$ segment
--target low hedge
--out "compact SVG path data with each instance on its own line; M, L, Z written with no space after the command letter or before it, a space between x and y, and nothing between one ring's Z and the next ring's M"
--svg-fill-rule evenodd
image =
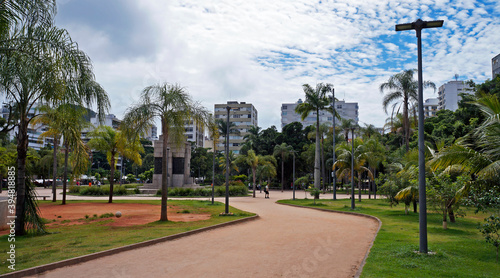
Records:
M80 195L91 196L105 196L109 195L110 190L109 185L105 185L100 187L95 186L89 187L84 186L80 187L76 186L72 186L69 188L69 192L72 193L79 193ZM122 195L126 195L129 193L128 192L125 186L114 185L113 191L113 195L117 195L118 196Z
M181 188L175 187L177 188L169 188L168 193L168 197L190 197L197 196L208 197L212 195L212 187L202 188ZM229 196L248 196L248 189L244 186L229 186ZM225 196L225 186L216 186L213 194L217 197L221 197ZM157 195L161 195L161 189L157 191Z

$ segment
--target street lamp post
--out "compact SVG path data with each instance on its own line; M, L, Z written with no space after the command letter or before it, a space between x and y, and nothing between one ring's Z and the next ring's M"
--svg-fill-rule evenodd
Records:
M355 204L354 185L354 133L355 127L351 127L351 142L352 146L351 157L351 209L354 210L355 208Z
M335 128L335 118L336 114L335 103L335 95L334 88L332 88L332 103L333 127L333 164L335 164L336 160L335 147L336 147ZM335 166L332 167L333 173L333 200L336 200L336 183Z
M418 136L419 158L419 204L420 208L419 213L419 249L420 253L428 253L427 230L426 198L425 169L424 121L423 100L422 59L421 30L427 28L435 28L442 27L444 22L443 20L431 21L423 21L419 19L413 23L399 24L395 27L396 31L415 30L418 43L418 120Z
M295 151L292 151L293 159L293 178L292 182L293 192L293 200L295 200Z
M226 107L227 111L226 132L226 151L225 149L226 155L226 168L225 183L226 187L225 202L225 214L229 214L229 167L230 169L229 162L229 126L230 122L229 120L230 112L231 108L228 106Z

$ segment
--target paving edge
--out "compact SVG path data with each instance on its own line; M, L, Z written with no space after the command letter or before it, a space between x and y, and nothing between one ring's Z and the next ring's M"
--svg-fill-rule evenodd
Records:
M223 227L242 223L258 219L260 215L256 215L215 225L201 228L181 233L141 242L94 253L47 264L26 269L5 274L0 275L0 277L16 278L34 275L38 275L44 272L89 261L111 255L127 251L145 247L156 244L173 240L180 238Z
M378 234L382 225L382 223L380 219L374 216L359 213L342 211L329 210L327 209L310 207L298 205L281 203L276 202L277 204L290 206L304 208L311 209L328 212L335 213L347 214L352 215L373 219L377 221L379 225L373 239L370 244L366 253L354 277L356 278L360 277L361 274L371 249Z

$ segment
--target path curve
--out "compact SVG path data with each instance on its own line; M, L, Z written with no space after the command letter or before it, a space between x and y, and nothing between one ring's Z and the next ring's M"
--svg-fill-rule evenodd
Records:
M364 217L279 205L274 202L279 199L291 198L290 192L271 192L271 199L264 199L264 194L257 193L257 198L230 198L230 205L243 210L254 212L261 216L258 220L210 231L139 249L128 251L99 259L47 272L35 277L155 277L354 277L371 245L379 225L376 220Z

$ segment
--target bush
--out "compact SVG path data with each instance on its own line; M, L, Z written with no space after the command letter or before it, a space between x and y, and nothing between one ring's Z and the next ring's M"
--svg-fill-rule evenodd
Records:
M231 186L242 186L244 187L245 185L242 181L238 180L234 181L230 181L229 184Z
M211 187L207 188L195 188L197 189L189 188L170 188L168 191L168 196L177 197L189 197L198 196L207 197L212 195L212 191ZM239 185L237 186L229 186L229 196L248 196L248 189L243 185ZM216 186L213 194L217 197L225 197L225 186ZM161 189L157 191L156 195L161 195Z
M70 186L69 189L69 193L80 193L80 188L82 187L76 186L72 185L74 186Z
M81 188L80 193L80 195L91 196L104 196L109 195L110 190L109 186L103 186L99 187L94 186L90 187L85 187ZM113 195L117 195L118 196L123 195L127 195L128 193L127 189L123 186L114 186L113 193Z

